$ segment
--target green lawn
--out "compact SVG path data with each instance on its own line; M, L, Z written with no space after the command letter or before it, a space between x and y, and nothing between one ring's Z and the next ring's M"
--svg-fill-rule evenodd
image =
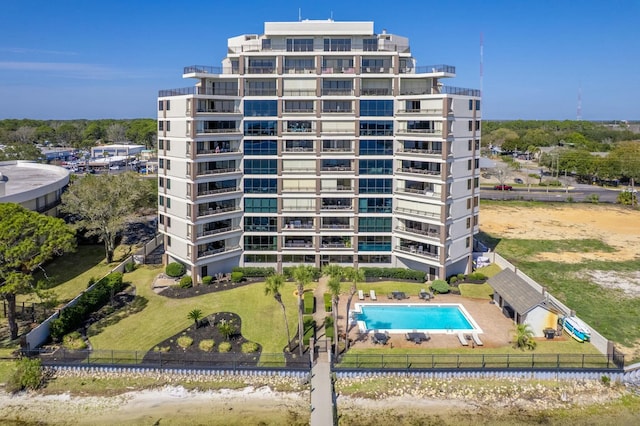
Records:
M492 299L493 289L489 284L485 283L483 284L459 284L458 287L460 291L461 296L470 298L485 299L489 300Z
M280 353L286 344L286 335L282 310L277 302L270 296L264 296L264 283L257 283L224 291L186 299L171 299L154 293L151 287L152 280L163 269L145 266L125 275L125 280L133 283L136 287L136 294L147 299L148 303L144 310L134 314L107 328L101 333L91 338L91 343L94 349L149 350L158 343L188 327L193 323L187 316L188 312L197 308L206 316L216 312L233 312L241 316L243 336L250 340L261 344L265 353ZM295 283L285 283L281 292L287 311L287 317L292 337L297 329L297 299L294 295Z

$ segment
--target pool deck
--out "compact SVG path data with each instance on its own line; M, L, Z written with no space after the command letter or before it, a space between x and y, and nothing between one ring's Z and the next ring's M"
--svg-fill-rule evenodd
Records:
M499 307L488 300L466 298L459 295L445 294L437 295L430 301L423 301L416 295L410 295L410 299L398 300L389 300L385 299L378 302L369 299L359 300L355 296L351 304L352 310L356 303L377 304L397 304L401 305L414 304L462 304L484 333L477 334L483 343L483 347L500 347L510 344L515 327L513 321L503 315ZM389 333L390 338L386 346L390 347L407 348L425 347L438 348L451 348L472 350L477 346L470 341L468 346L462 346L457 333L449 334L430 334L430 340L417 345L412 341L407 341L404 333ZM353 324L349 330L349 338L353 341L352 348L372 348L381 346L373 343L368 334L363 334L359 332L357 325ZM345 325L346 298L341 296L339 307L339 328L343 333Z

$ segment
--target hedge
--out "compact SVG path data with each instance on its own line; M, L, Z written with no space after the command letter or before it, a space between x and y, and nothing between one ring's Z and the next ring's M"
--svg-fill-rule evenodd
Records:
M261 277L267 277L275 274L275 269L272 267L233 267L231 272L242 272L243 276L248 278Z
M325 336L333 340L334 338L334 334L333 317L329 315L329 316L325 317L324 322L325 332Z
M231 282L236 283L238 283L242 281L244 277L244 276L243 272L237 271L235 271L231 273Z
M419 282L424 282L426 278L426 272L416 270L401 268L386 268L364 267L359 268L363 271L365 278L383 278L394 279L413 280Z
M126 285L123 281L123 273L115 272L106 276L95 284L92 289L83 293L75 305L66 308L61 312L59 317L51 322L50 327L51 336L56 340L60 340L66 334L79 328L90 314L97 311L109 302L113 295L123 290Z
M324 303L325 311L328 312L332 312L332 295L329 293L324 293L323 297L324 299Z
M173 262L168 264L165 270L165 273L170 277L176 278L184 275L186 271L185 266L182 264L177 262Z
M431 288L435 293L442 294L448 293L450 290L449 284L444 280L438 279L436 281L435 279L431 285Z
M311 292L305 292L304 295L303 299L304 305L304 314L313 314L315 302L314 294Z
M304 315L303 318L304 331L303 342L304 345L309 345L310 338L315 336L315 330L316 324L314 319L312 315Z

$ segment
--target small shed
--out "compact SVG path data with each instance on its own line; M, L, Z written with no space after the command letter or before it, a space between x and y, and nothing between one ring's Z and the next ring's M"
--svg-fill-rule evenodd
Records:
M518 324L528 324L536 337L541 337L545 336L544 329L557 329L559 310L554 307L547 299L544 293L537 290L526 281L518 276L515 272L509 269L505 269L488 280L488 284L493 288L494 292L493 298L495 302L502 310L504 314Z

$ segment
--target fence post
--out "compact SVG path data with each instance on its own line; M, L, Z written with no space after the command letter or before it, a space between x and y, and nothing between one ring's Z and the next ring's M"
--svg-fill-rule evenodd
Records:
M585 360L585 354L582 354L582 368L584 368Z
M531 367L534 368L535 366L535 354L532 354L531 357Z
M510 356L511 355L507 354L507 360L506 364L507 368L510 368Z

